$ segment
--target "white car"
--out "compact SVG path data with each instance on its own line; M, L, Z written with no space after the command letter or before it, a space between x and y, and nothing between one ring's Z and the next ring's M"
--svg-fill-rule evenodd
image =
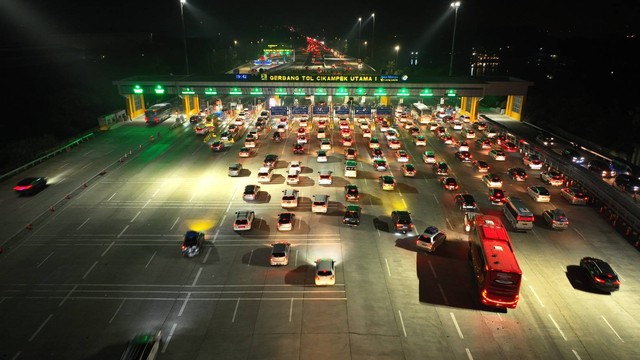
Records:
M561 186L564 184L564 180L563 176L559 173L555 171L551 170L552 171L544 171L540 173L540 177L542 181L552 186Z
M321 150L317 152L317 162L328 162L328 160L326 152L327 151Z
M315 265L315 285L320 286L335 285L335 275L336 269L334 260L330 258L324 258L316 260Z
M288 170L294 169L298 171L299 172L301 172L302 167L300 161L290 161L288 166Z
M393 150L397 150L401 148L402 146L401 142L399 140L395 139L391 140L389 140L388 144L389 148Z
M254 222L255 215L254 211L238 211L234 214L236 214L236 218L234 222L233 227L234 231L238 232L239 231L251 231L253 220Z
M254 148L256 147L256 143L255 140L250 139L246 139L248 140L245 140L244 147L249 148Z
M415 138L415 145L418 146L426 146L427 144L426 138L424 136L420 135Z
M527 193L537 202L550 202L551 199L549 191L544 187L540 186L530 186L528 187L527 188Z
M497 161L506 161L506 157L505 153L501 150L494 149L489 152L489 156L493 158Z
M278 242L272 245L272 250L270 258L270 266L284 266L288 265L290 250L290 243L286 242Z
M331 142L330 140L326 138L322 138L321 140L320 149L323 150L331 150L332 147Z
M455 130L462 130L462 123L458 120L454 120L451 124L452 129Z
M436 162L436 157L433 151L425 151L423 154L423 159L424 163L428 163L435 164Z
M285 212L283 213L278 214L277 229L279 231L291 231L293 228L295 220L295 213Z
M503 184L501 179L498 175L494 174L487 174L482 177L482 181L486 184L488 188L502 188L502 184Z
M523 157L523 161L524 165L527 165L530 169L534 170L538 170L542 168L543 163L536 154L528 154Z
M301 119L299 122L299 127L304 128L308 127L308 121L305 119Z
M331 185L332 183L333 176L332 175L332 171L328 170L322 170L318 171L319 177L319 181L317 182L321 185Z
M458 151L462 152L464 151L468 152L469 150L469 146L467 142L461 142L459 146Z
M305 135L298 135L297 138L297 143L300 144L307 144L307 136Z
M326 132L324 128L319 128L317 132L317 139L321 139L326 138Z
M371 130L368 129L364 129L363 132L363 138L371 138L372 136Z

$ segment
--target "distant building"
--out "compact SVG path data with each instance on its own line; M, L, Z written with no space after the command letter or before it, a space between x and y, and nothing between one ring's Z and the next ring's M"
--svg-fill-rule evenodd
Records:
M470 66L471 68L471 76L484 76L495 75L499 72L500 59L498 55L485 50L478 50L474 49L471 56Z

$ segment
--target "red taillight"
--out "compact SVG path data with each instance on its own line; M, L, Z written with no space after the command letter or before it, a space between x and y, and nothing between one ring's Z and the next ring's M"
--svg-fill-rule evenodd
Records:
M181 251L182 249L183 251L187 249L187 246L186 245L182 245L181 247Z
M18 191L22 191L31 189L32 187L32 186L30 183L29 185L19 186L19 185L14 187L14 190Z
M600 277L594 276L594 280L598 283L602 283L601 284L605 283L605 280L598 278Z

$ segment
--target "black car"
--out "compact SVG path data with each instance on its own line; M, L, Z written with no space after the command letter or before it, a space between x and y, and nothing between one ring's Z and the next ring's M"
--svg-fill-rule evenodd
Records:
M410 212L406 211L399 211L395 210L397 211L392 211L391 216L392 221L393 225L393 229L398 232L405 234L408 232L413 230L414 226L412 219L410 215Z
M566 148L562 151L561 155L569 159L574 163L579 164L583 164L585 159L578 151L572 148Z
M585 257L580 260L580 267L584 269L593 287L601 291L610 292L619 290L620 284L618 276L608 263L601 259L589 257Z
M204 244L205 236L204 232L199 232L191 230L186 232L181 248L182 252L185 257L193 257L199 255Z
M47 177L28 177L18 182L13 188L19 195L32 195L37 193L44 189L47 185Z
M263 166L268 167L272 167L273 169L276 165L278 158L278 156L273 154L267 154L264 159Z
M473 196L469 194L457 194L455 197L456 203L462 211L477 211L477 205L475 200Z
M301 144L295 144L293 147L292 152L293 150L293 154L296 154L300 155L305 153L305 149L303 145Z
M344 214L342 222L347 225L354 226L358 226L360 221L360 207L356 205L348 205Z
M275 131L272 137L272 140L275 142L281 142L282 140L280 133L276 132Z
M508 174L513 180L520 181L525 181L528 177L526 171L522 168L517 167L513 167L508 169Z
M202 121L204 119L199 115L192 115L189 120L191 124L196 124Z

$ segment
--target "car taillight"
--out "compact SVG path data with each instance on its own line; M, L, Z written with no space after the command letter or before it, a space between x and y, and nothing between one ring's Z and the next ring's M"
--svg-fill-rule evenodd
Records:
M181 247L181 251L182 249L183 251L187 249L187 246L186 245L182 245Z
M597 276L594 276L594 280L598 283L605 283L605 280L601 279Z
M30 183L29 185L21 186L16 186L15 185L14 190L18 191L22 191L27 190L33 187L32 186Z

